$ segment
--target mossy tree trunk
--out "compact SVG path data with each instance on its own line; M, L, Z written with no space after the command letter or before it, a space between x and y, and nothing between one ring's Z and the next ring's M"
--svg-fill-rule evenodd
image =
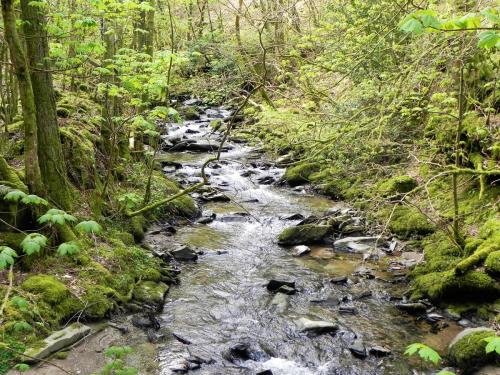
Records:
M16 19L14 7L14 0L3 0L1 1L4 24L4 37L9 47L11 60L14 67L18 83L24 122L24 135L26 183L30 192L41 196L45 196L45 191L40 170L38 154L38 140L37 129L36 108L34 94L29 69L27 58L20 38L16 28Z
M71 191L66 176L66 168L62 150L57 117L55 95L52 75L48 62L49 50L48 39L45 25L46 23L42 8L30 4L31 0L21 0L21 5L23 24L29 63L31 68L31 78L36 108L37 132L39 142L38 153L40 168L43 182L47 190L48 198L57 206L66 210L71 209L72 203Z

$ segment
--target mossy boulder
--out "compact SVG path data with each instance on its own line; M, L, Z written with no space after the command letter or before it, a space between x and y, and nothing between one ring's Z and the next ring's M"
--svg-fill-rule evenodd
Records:
M154 306L159 308L163 305L164 297L167 292L169 288L165 283L161 282L146 281L142 281L136 285L133 293L133 297L136 301L144 304L150 306Z
M389 229L395 234L404 239L407 239L416 236L422 236L430 234L434 232L435 228L423 214L417 208L400 206L395 209L393 214L389 223Z
M379 185L378 189L381 194L386 196L388 195L392 195L400 193L406 193L412 190L418 186L417 181L413 178L409 176L403 175L405 176L397 176L389 179L385 181Z
M134 235L128 232L119 232L114 236L117 238L122 241L125 245L130 245L130 246L135 244L135 240Z
M485 265L486 269L489 274L497 276L497 277L500 276L500 249L499 251L495 251L489 254L487 258L486 257Z
M285 246L292 245L308 244L321 242L331 231L331 227L326 225L305 224L297 226L285 228L278 237L278 243Z
M56 326L62 319L70 316L76 312L82 309L82 304L70 291L65 285L54 277L49 275L35 275L29 277L22 283L21 288L25 291L36 295L36 302L42 316Z
M182 109L182 114L185 120L196 120L200 119L200 110L198 107L194 106L189 106Z
M82 298L85 302L86 307L84 311L85 317L92 319L101 319L107 316L109 312L113 310L115 306L113 295L117 294L113 289L100 285L94 285L88 287L85 294Z
M145 236L145 232L144 232L147 226L147 222L144 216L140 215L135 215L137 216L132 217L130 221L130 231L132 234L136 242L142 242Z
M483 272L477 271L470 271L463 275L458 275L452 270L442 272L433 272L419 276L413 281L413 288L412 299L418 299L427 297L436 302L441 301L460 300L465 301L467 300L482 301L494 300L500 297L500 287L495 279Z
M68 118L70 115L70 110L68 108L62 107L58 107L56 111L58 117L61 118Z
M464 374L470 374L475 370L486 364L495 362L496 353L487 354L485 350L487 343L484 339L496 335L494 330L484 327L479 327L477 328L470 328L466 329L457 335L452 341L449 346L449 358L452 363L464 371Z
M283 178L289 185L294 186L310 182L309 177L314 173L320 171L320 165L316 163L305 162L307 163L303 163L287 168L287 169Z

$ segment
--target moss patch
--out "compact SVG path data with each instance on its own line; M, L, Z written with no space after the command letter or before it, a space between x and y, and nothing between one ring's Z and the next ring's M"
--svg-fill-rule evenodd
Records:
M415 236L420 236L427 235L433 232L435 228L421 212L415 208L409 207L398 206L394 211L393 215L389 224L389 228L392 232L405 239Z
M473 370L477 369L483 365L494 362L496 353L486 354L485 349L487 343L483 340L488 337L495 336L495 331L484 328L478 328L466 330L455 339L450 346L449 351L449 356L452 363L461 369L467 374L470 374Z
M287 168L283 179L287 182L292 186L296 186L301 184L310 182L309 177L314 173L320 171L320 164L314 163L306 162L308 163L303 163L298 165Z
M397 176L387 180L380 184L378 188L379 192L383 195L391 195L401 193L406 193L412 190L417 187L417 183L415 179L409 176Z
M500 276L500 251L495 251L491 253L490 253L486 259L485 264L485 265L487 272L491 274L491 275Z

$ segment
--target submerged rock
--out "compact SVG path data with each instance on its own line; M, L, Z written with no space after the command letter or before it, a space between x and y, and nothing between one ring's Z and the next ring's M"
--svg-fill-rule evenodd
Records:
M90 333L91 328L79 323L74 323L63 329L55 332L54 332L40 343L39 347L29 349L24 353L28 356L25 360L29 362L34 362L45 358L54 353L75 343Z
M278 238L278 243L281 245L297 245L315 243L321 242L330 232L331 227L326 225L305 224L287 228L282 231Z
M417 314L415 315L421 314L426 312L427 308L427 307L424 303L418 302L409 302L405 303L400 303L396 304L396 307L401 310L411 314Z
M299 330L303 332L325 333L337 331L339 326L335 323L327 321L320 321L312 320L305 318L300 318L295 322Z
M290 288L295 289L295 281L291 281L275 280L273 279L268 282L267 286L267 290L271 291L269 292L274 292L278 291L281 287L286 286Z

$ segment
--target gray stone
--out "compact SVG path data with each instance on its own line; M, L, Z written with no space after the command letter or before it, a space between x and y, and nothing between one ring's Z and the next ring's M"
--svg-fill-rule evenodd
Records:
M166 294L169 288L166 284L161 282L157 283L152 281L142 281L136 285L134 289L133 296L134 300L145 304L154 306L161 307L163 303L165 294Z
M347 237L334 241L334 249L342 251L347 251L361 254L366 252L373 248L374 248L376 242L378 237Z
M369 351L372 355L379 357L387 356L391 354L391 349L388 348L384 346L374 345L376 346L371 347Z
M90 333L91 328L82 324L74 323L67 327L53 333L42 341L42 347L29 349L24 353L33 359L28 358L31 362L35 362L38 360L43 359L54 353L75 343Z
M364 344L360 339L356 339L349 347L349 349L353 355L359 358L366 358L367 356L367 352L366 348Z
M187 246L182 246L182 247L175 249L170 252L173 258L179 261L196 261L198 257L197 253L193 250Z
M325 333L329 332L333 332L338 330L338 325L335 323L327 321L320 321L312 320L305 318L301 318L295 321L295 322L299 330L303 332Z
M311 250L308 246L302 245L298 245L293 248L294 254L293 252L293 256L298 257L304 256L305 255L311 252Z
M420 302L413 302L411 303L400 303L396 304L396 307L401 310L407 312L411 314L419 314L423 313L427 310L427 306L424 304Z

